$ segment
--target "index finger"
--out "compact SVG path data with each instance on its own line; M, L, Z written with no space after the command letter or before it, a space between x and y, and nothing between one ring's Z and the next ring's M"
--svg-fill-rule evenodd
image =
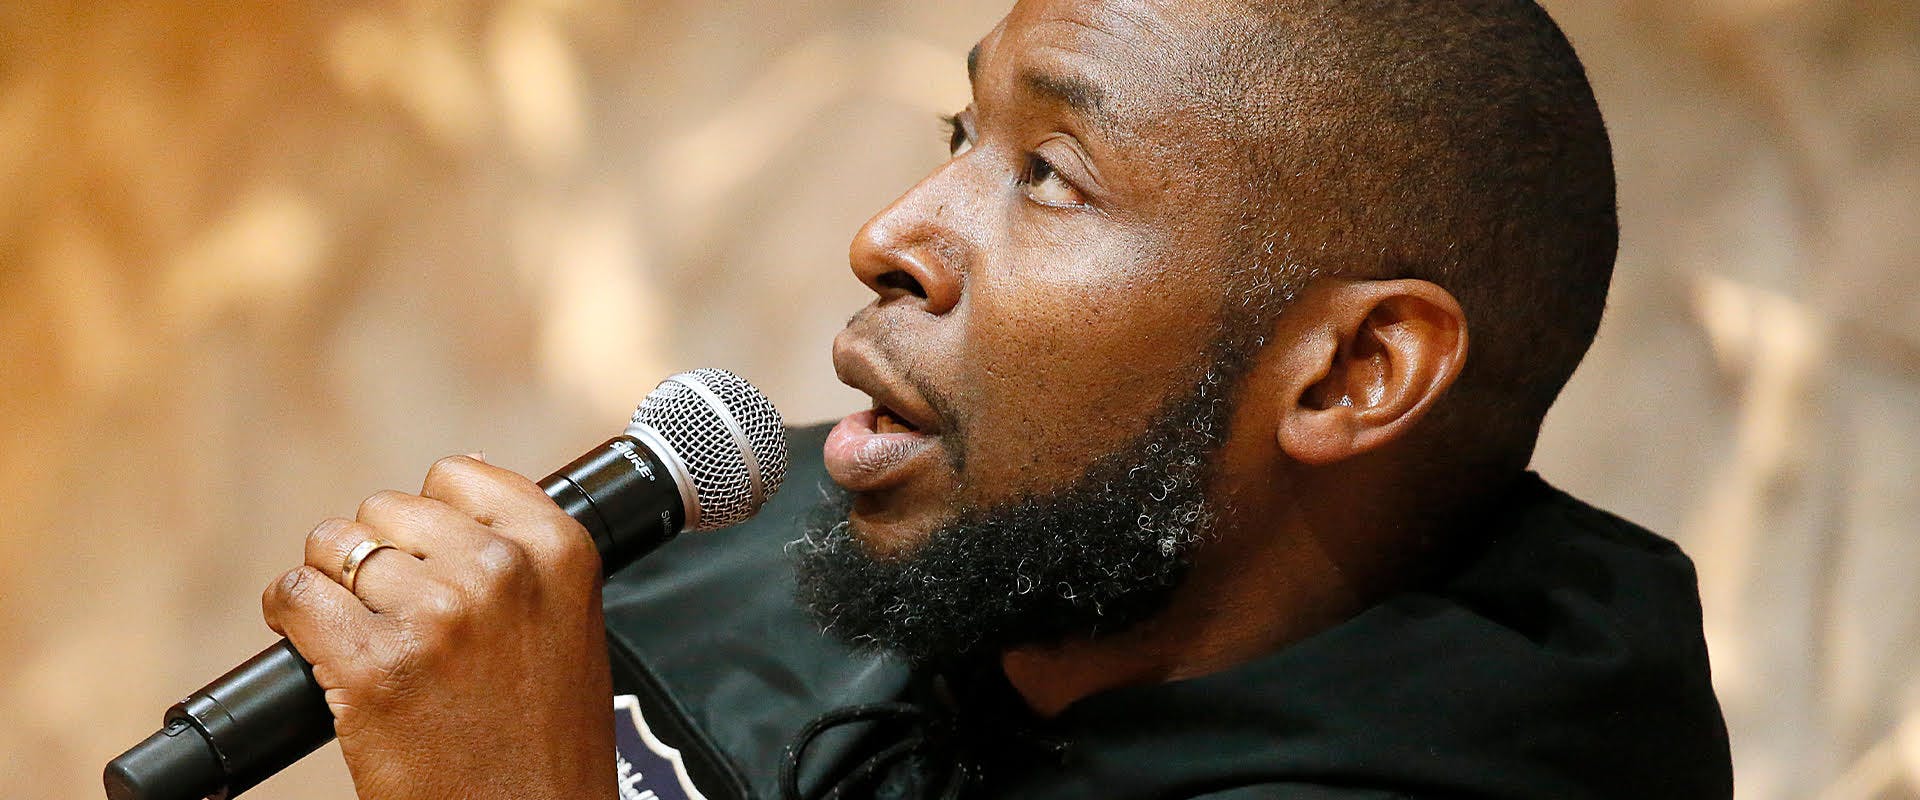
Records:
M420 496L440 501L492 527L549 519L565 515L537 484L518 473L480 461L470 456L457 455L443 458L433 464L425 477Z
M548 497L539 486L522 475L464 456L453 456L439 460L428 473L421 496L435 499L467 514L534 553L541 562L557 568L576 568L597 574L600 567L598 551L587 531Z

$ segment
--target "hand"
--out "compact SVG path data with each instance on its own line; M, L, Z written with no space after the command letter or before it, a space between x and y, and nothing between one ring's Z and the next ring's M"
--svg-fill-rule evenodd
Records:
M616 778L610 679L600 604L599 559L588 534L523 476L465 457L450 457L432 465L419 496L386 490L366 498L353 521L330 518L307 535L305 564L270 584L262 598L266 620L310 661L332 711L341 746L360 800L613 798ZM378 536L398 546L375 551L361 563L352 593L342 583L343 560L356 545Z

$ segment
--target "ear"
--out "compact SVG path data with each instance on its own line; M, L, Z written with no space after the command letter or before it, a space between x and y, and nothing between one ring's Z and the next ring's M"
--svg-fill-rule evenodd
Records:
M1277 435L1281 449L1294 459L1307 464L1329 464L1375 450L1408 434L1456 380L1466 361L1468 346L1467 322L1458 301L1443 288L1419 279L1335 283L1315 299L1319 327L1296 339L1290 360L1296 367L1278 411Z

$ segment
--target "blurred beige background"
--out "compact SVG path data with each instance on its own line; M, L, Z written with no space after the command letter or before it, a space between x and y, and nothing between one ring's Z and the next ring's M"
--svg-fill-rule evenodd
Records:
M857 400L832 380L826 344L864 293L845 270L845 243L861 220L945 157L936 114L964 103L963 51L1003 12L1005 0L803 0L799 1L421 0L383 4L181 1L128 4L15 0L0 5L0 593L0 783L11 797L98 798L100 765L154 728L164 705L272 640L258 618L258 589L297 559L306 528L380 487L411 488L434 457L475 448L527 473L553 467L609 432L658 377L683 366L726 365L754 378L795 421L836 417ZM1920 448L1920 213L1920 4L1899 0L1559 0L1548 2L1586 58L1617 139L1626 233L1612 307L1598 345L1550 422L1537 467L1552 480L1681 541L1699 562L1718 687L1731 724L1741 796L1753 798L1920 798ZM351 797L332 748L252 792L264 800Z

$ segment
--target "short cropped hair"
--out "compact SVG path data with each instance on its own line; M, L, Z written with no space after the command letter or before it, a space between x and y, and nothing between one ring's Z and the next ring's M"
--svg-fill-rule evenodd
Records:
M1533 0L1272 0L1250 4L1219 42L1212 72L1194 81L1224 115L1246 127L1244 162L1268 218L1260 245L1270 268L1355 277L1425 279L1451 291L1464 307L1472 337L1468 364L1443 409L1452 424L1517 426L1512 445L1530 453L1541 420L1589 348L1601 319L1618 245L1615 179L1609 138L1584 68L1559 27Z

